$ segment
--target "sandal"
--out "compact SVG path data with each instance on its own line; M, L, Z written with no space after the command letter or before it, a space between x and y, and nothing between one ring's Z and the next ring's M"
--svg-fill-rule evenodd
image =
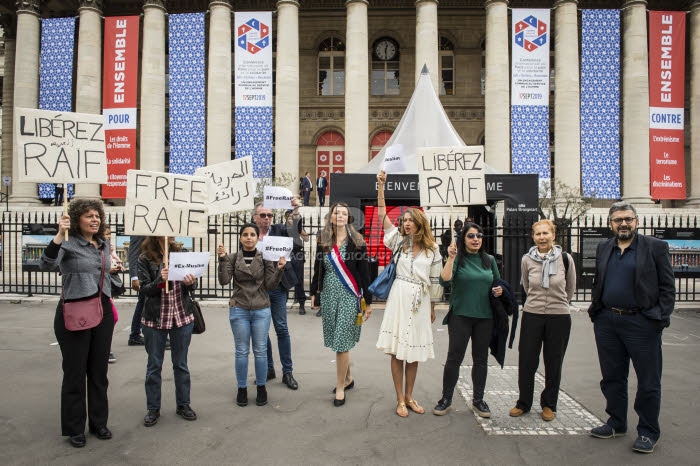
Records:
M415 399L411 399L413 400L408 400L407 399L406 404L410 409L416 413L421 414L423 414L425 411L423 407L421 407Z
M406 403L402 402L398 402L397 405L396 414L401 417L403 418L408 417L408 410L406 406Z

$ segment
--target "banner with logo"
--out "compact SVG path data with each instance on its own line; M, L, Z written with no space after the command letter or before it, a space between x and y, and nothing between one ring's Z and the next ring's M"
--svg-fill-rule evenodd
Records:
M63 112L71 112L73 95L72 95L75 31L75 17L68 17L64 18L47 18L41 20L41 33L39 75L39 109ZM54 199L55 193L55 185L43 183L38 185L40 199ZM69 183L66 196L72 198L74 189L73 185ZM18 56L16 60L22 60L23 57Z
M169 146L169 173L193 175L196 169L205 165L206 141L205 68L205 13L194 13L190 14L168 14L169 40ZM224 82L219 85L229 85Z
M103 112L105 123L105 140L108 172L108 182L102 186L102 198L126 199L127 170L136 168L137 104L137 97L139 42L139 16L105 17L104 38Z
M581 131L581 170L582 190L584 195L602 199L620 199L620 193L620 14L619 10L595 10L582 10L580 105Z
M272 12L235 12L235 33L236 37L234 73L235 83L235 148L236 158L252 156L254 178L272 178L273 97L272 86L272 48L271 44L272 30Z
M650 153L651 197L655 199L686 199L686 185L684 161L684 112L685 12L649 11L649 59Z
M511 134L512 174L539 174L540 183L548 186L550 181L549 116L549 89L550 11L546 9L512 9L512 25L511 102Z

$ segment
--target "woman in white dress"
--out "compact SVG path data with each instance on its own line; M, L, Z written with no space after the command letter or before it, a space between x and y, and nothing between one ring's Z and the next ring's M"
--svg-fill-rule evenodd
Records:
M400 229L394 227L386 215L386 207L384 196L385 172L381 171L377 176L378 184L378 216L385 232L384 245L397 253L396 277L389 293L377 343L378 349L391 356L391 370L397 398L396 414L402 417L408 417L408 409L423 415L424 410L413 397L413 392L419 363L434 357L432 325L435 319L434 304L440 299L442 288L439 283L442 260L425 215L420 209L408 209L403 215L403 219Z

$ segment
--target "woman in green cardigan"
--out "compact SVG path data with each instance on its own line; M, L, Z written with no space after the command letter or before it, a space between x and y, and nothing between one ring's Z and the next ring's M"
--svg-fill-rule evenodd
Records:
M499 297L502 293L501 287L491 288L494 279L500 278L495 259L483 250L483 230L478 224L466 223L455 242L448 249L448 258L440 277L440 283L444 285L451 284L450 309L447 320L449 338L447 359L444 368L442 397L433 410L434 415L445 415L451 406L453 393L458 379L460 366L464 358L468 343L472 339L472 354L473 362L471 374L473 391L472 408L480 416L488 419L491 415L489 408L483 398L488 368L487 364L489 345L493 327L493 315L489 302L489 294Z

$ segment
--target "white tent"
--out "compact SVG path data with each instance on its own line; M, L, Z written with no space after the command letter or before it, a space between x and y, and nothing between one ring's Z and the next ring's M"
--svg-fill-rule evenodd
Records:
M405 163L405 169L401 174L418 174L416 148L429 147L465 146L464 142L454 128L446 114L434 90L427 67L424 65L415 89L404 114L392 136L375 158L367 165L355 173L377 174L383 167L384 157L387 148L400 143L403 147ZM497 173L491 168L486 166L486 173Z

